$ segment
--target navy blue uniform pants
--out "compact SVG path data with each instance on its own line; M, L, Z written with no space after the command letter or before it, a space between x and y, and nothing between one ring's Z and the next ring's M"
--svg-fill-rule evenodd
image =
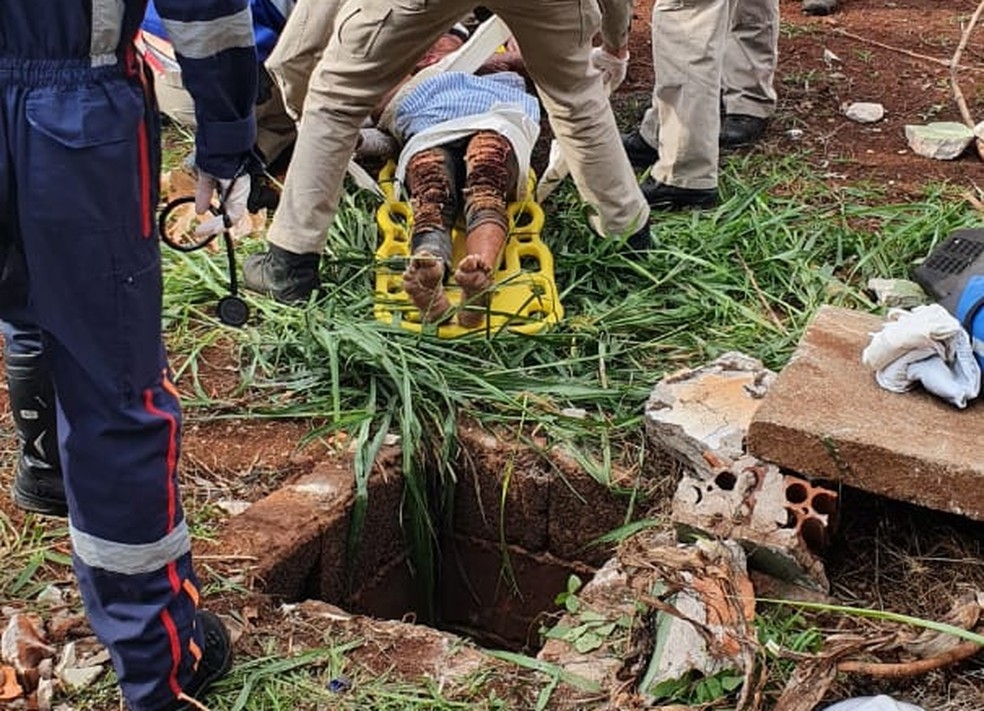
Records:
M192 675L202 642L194 623L199 588L191 566L189 539L178 492L177 475L181 421L177 393L169 381L161 334L161 275L159 245L153 219L158 194L159 128L157 113L135 66L91 68L88 61L0 59L0 318L19 327L38 330L51 365L57 398L59 435L76 572L90 625L110 651L125 698L132 711L156 711L171 704Z

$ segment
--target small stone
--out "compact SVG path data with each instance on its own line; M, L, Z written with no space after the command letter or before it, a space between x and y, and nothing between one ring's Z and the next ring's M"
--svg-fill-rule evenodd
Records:
M38 601L46 604L50 607L55 607L65 604L63 593L56 585L48 585L38 594L37 599Z
M885 110L882 104L869 102L854 102L845 107L844 112L847 117L852 120L861 123L874 123L881 120L885 114Z
M216 503L217 507L229 514L233 516L239 515L245 512L249 507L251 505L249 501L235 500L221 500Z

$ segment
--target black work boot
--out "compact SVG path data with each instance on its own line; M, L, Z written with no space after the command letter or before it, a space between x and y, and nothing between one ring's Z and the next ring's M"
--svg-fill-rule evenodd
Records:
M204 644L198 667L191 681L185 686L184 693L198 701L211 685L227 674L232 665L232 647L229 632L219 617L211 612L200 610L197 614L197 624L201 630ZM194 707L189 703L179 700L163 711L192 711Z
M627 238L626 243L627 250L630 255L642 255L650 251L653 247L652 229L650 221L648 219L643 226Z
M760 139L765 129L766 119L755 116L740 114L727 114L722 121L718 144L723 148L735 148L753 144Z
M12 490L13 501L19 508L36 513L55 516L67 516L67 505L58 449L55 396L48 359L39 342L36 348L13 347L6 341L4 357L6 366L10 405L20 448Z
M653 147L644 139L638 130L628 134L621 134L621 140L626 153L632 165L637 168L647 168L653 166L659 158L658 149Z
M271 243L266 253L254 254L246 258L243 265L243 285L248 289L274 298L278 301L289 304L307 301L310 295L319 288L319 276L320 254L298 254L288 251Z
M656 210L672 211L691 208L706 209L716 207L718 200L718 192L716 188L700 189L684 188L657 182L648 177L640 186L644 195L652 208Z

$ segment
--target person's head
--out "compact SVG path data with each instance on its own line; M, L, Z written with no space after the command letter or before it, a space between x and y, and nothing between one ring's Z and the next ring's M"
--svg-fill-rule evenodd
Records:
M434 64L444 57L460 48L464 43L466 35L456 27L444 33L438 38L418 61L414 67L414 73Z

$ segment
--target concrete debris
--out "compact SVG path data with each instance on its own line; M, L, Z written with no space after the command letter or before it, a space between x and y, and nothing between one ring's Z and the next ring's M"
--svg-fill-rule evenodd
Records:
M659 599L669 591L675 591L665 600L666 607L658 611L656 621L656 646L639 690L655 702L664 696L663 689L695 672L702 677L709 677L730 669L745 674L755 655L747 649L746 640L754 638L750 624L754 616L754 591L745 569L745 554L737 543L704 540L688 547L657 552L650 558L661 574L654 588L648 591L648 599Z
M915 282L903 279L870 278L867 284L868 290L873 293L878 304L888 308L898 308L909 309L929 302L929 298L921 286Z
M0 640L0 657L5 662L13 667L20 677L30 671L35 671L42 660L48 658L52 658L57 654L56 649L47 644L44 638L39 621L23 613L16 613L11 616Z
M577 595L578 601L573 612L568 611L548 633L537 658L558 666L582 678L597 683L602 689L616 686L617 676L625 664L629 622L636 616L636 600L629 587L625 571L621 567L616 556L607 561ZM589 640L589 634L599 643L586 644L583 640Z
M906 139L911 150L918 155L938 160L951 160L960 156L972 142L975 136L973 130L964 124L956 122L935 122L930 124L920 125L905 125L905 131Z
M713 480L717 465L734 461L744 454L744 439L749 424L762 399L776 376L756 359L732 351L701 368L680 371L666 377L655 386L646 405L646 436L656 450L667 454L700 479Z
M751 554L750 564L777 578L824 592L829 589L822 562L813 554L824 549L829 541L831 526L836 522L837 493L813 486L797 477L783 475L777 467L746 455L729 466L720 468L711 482L684 475L680 482L673 500L671 516L683 539L694 531L716 538L737 540Z
M80 659L76 649L76 642L72 641L65 645L54 669L55 676L68 690L78 690L90 686L104 671L104 662ZM98 659L108 660L108 655L99 655Z
M56 681L54 674L52 659L49 658L42 661L38 668L39 676L37 687L34 693L34 699L37 705L39 711L51 711L55 691Z
M979 433L984 430L984 407L942 408L939 399L918 391L901 396L878 387L858 357L875 332L884 327L884 319L871 314L827 305L820 308L805 332L797 349L755 414L748 431L747 444L749 453L775 465L836 486L840 483L874 494L984 521L984 489L979 485L984 473L984 460Z

